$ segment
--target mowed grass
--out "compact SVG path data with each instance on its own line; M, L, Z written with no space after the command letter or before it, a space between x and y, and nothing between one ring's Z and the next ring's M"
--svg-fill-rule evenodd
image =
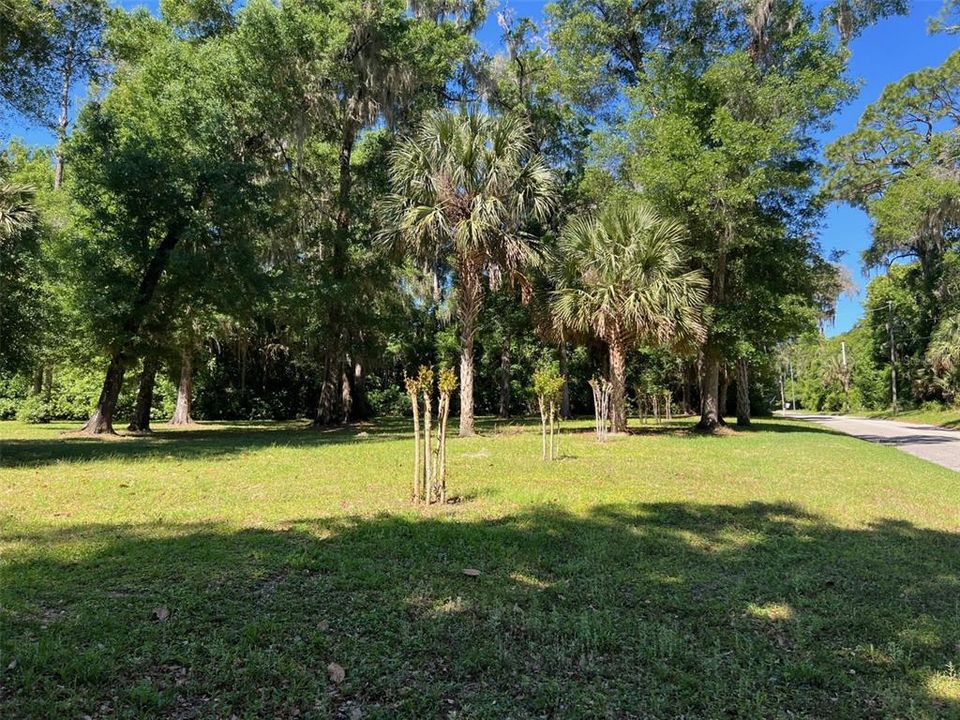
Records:
M900 412L895 415L890 411L867 412L867 417L871 417L938 426L950 429L960 429L960 408L956 407L931 408L905 411Z
M941 718L960 717L960 475L894 450L837 435L797 420L776 419L718 437L697 436L683 421L597 444L584 423L566 425L559 462L541 463L537 428L484 425L482 436L449 441L451 505L422 509L410 505L412 439L404 420L322 432L295 424L228 424L109 441L60 437L65 427L1 423L0 718L72 718ZM328 664L343 666L345 680L332 682ZM151 617L158 607L170 611L165 621Z

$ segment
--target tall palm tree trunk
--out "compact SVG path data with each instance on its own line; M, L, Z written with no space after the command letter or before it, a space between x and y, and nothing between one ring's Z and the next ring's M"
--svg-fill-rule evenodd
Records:
M611 421L613 432L618 433L627 433L626 392L626 352L624 344L618 336L608 343L609 351L611 394Z
M474 259L463 263L458 274L458 313L460 321L461 362L460 371L460 407L459 434L462 437L474 435L474 343L476 332L476 326L482 295L482 279L480 274L481 266L478 260Z

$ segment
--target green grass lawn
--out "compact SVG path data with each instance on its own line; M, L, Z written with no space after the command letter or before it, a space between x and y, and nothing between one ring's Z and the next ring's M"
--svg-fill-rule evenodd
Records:
M65 427L0 423L0 552L0 717L97 718L938 718L960 717L960 475L891 449L848 438L796 420L769 420L749 431L704 438L681 422L597 444L584 425L566 427L558 463L542 463L536 429L485 426L482 436L450 442L450 491L457 498L447 506L420 510L409 503L412 445L405 421L323 432L291 424L229 424L108 441L58 436ZM332 661L345 669L344 682L331 682L327 668ZM163 622L151 617L157 607L170 611Z
M943 408L934 409L922 409L899 412L896 416L889 411L867 412L868 417L898 420L902 422L912 422L937 426L953 429L960 429L960 408Z

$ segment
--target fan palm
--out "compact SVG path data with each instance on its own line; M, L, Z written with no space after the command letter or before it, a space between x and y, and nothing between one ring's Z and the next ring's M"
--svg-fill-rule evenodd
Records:
M0 185L0 243L11 238L17 233L25 229L33 222L36 212L32 204L33 190L28 186L5 183Z
M954 314L941 320L934 333L926 353L926 358L944 392L945 397L952 400L960 396L960 315Z
M460 325L461 359L460 394L460 436L473 434L474 337L485 284L520 272L526 266L536 263L539 256L535 239L522 229L529 221L543 222L556 201L557 185L553 174L542 159L533 152L529 125L522 119L510 116L496 117L479 113L434 112L428 115L413 136L401 142L392 154L391 175L393 193L385 202L387 238L418 259L432 264L449 259L453 270L456 310Z
M707 282L701 273L688 270L685 248L685 231L679 224L662 218L647 206L636 202L619 202L607 206L596 217L576 217L565 226L560 239L560 260L552 303L553 311L562 325L576 332L594 334L608 345L610 364L612 425L615 432L626 432L626 352L640 342L656 344L691 345L702 340L704 332L700 312L706 297Z

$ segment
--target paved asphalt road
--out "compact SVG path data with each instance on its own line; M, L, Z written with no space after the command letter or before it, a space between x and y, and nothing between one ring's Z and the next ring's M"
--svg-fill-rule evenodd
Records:
M795 413L787 413L788 416L818 423L835 430L864 440L892 446L909 453L953 470L960 471L960 431L947 430L927 425L849 416L833 416Z

